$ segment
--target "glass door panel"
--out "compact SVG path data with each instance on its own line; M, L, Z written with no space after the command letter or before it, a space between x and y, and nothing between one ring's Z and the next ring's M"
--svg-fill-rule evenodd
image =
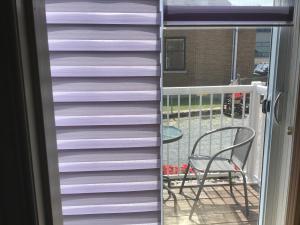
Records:
M163 98L163 173L165 186L164 195L164 224L189 224L192 220L195 224L236 223L266 224L267 218L271 215L267 210L270 202L267 197L268 183L274 182L275 176L270 170L272 157L278 160L271 150L274 140L280 140L276 131L282 126L279 120L283 120L282 107L282 100L278 90L283 88L285 82L281 74L285 70L278 62L284 55L284 48L288 49L287 40L279 37L284 37L281 32L291 28L265 27L185 27L166 27L164 31L164 43L168 43L164 51ZM211 159L219 152L239 143L237 129L230 129L234 127L254 129L255 134L250 151L236 157L240 159L244 156L245 165L236 160L234 151L227 151L216 158L221 160L214 165ZM219 129L221 131L206 136L195 146L199 138L211 131ZM205 177L204 186L199 195L199 188L202 184ZM274 118L279 121L274 130ZM215 166L207 167L210 162ZM246 174L246 181L241 175ZM196 159L192 162L189 156Z

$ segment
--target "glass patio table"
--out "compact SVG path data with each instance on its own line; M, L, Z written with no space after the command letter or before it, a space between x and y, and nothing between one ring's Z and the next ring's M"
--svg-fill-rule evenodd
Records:
M163 126L163 144L166 144L178 141L179 140L182 138L183 134L182 130L173 126ZM171 196L172 195L174 199L174 203L175 209L176 210L177 199L175 194L171 189L171 181L169 177L165 176L163 176L163 180L169 184L167 185L164 184L163 187L168 191L169 197L164 201L167 201Z
M163 126L163 144L166 144L171 143L177 141L181 139L183 135L182 131L180 129L173 126Z

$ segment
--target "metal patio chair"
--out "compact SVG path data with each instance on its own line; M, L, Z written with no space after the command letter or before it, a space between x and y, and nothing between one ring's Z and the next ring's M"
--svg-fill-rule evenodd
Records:
M206 179L208 174L213 173L228 173L229 182L231 194L233 195L232 186L232 173L238 173L242 174L244 190L245 198L246 214L249 214L248 200L247 189L247 184L244 169L251 147L253 141L255 136L255 132L252 128L246 127L226 127L210 131L198 138L193 147L191 155L189 157L188 166L185 173L180 189L181 195L188 174L191 167L196 175L197 179L199 183L199 187L190 215L190 220L197 206L198 201ZM208 155L195 155L196 148L203 138L223 131L227 131L231 132L235 134L232 145L221 150L215 154L210 156Z

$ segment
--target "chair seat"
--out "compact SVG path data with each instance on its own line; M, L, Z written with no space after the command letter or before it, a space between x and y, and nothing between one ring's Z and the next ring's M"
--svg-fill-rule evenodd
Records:
M217 172L237 171L241 170L235 165L236 164L230 163L227 159L219 158L215 158L212 163L209 170L210 173ZM210 157L206 156L191 156L189 158L192 168L200 172L205 172L206 169L210 159L212 159Z

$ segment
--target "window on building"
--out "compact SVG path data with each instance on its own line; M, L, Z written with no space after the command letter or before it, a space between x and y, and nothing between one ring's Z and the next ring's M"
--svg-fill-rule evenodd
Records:
M185 38L172 38L168 37L166 38L165 39L165 56L164 69L167 71L184 71L185 69Z
M271 49L271 42L272 32L271 28L260 28L256 30L256 49L255 51L256 57L264 58L268 58L270 57Z

